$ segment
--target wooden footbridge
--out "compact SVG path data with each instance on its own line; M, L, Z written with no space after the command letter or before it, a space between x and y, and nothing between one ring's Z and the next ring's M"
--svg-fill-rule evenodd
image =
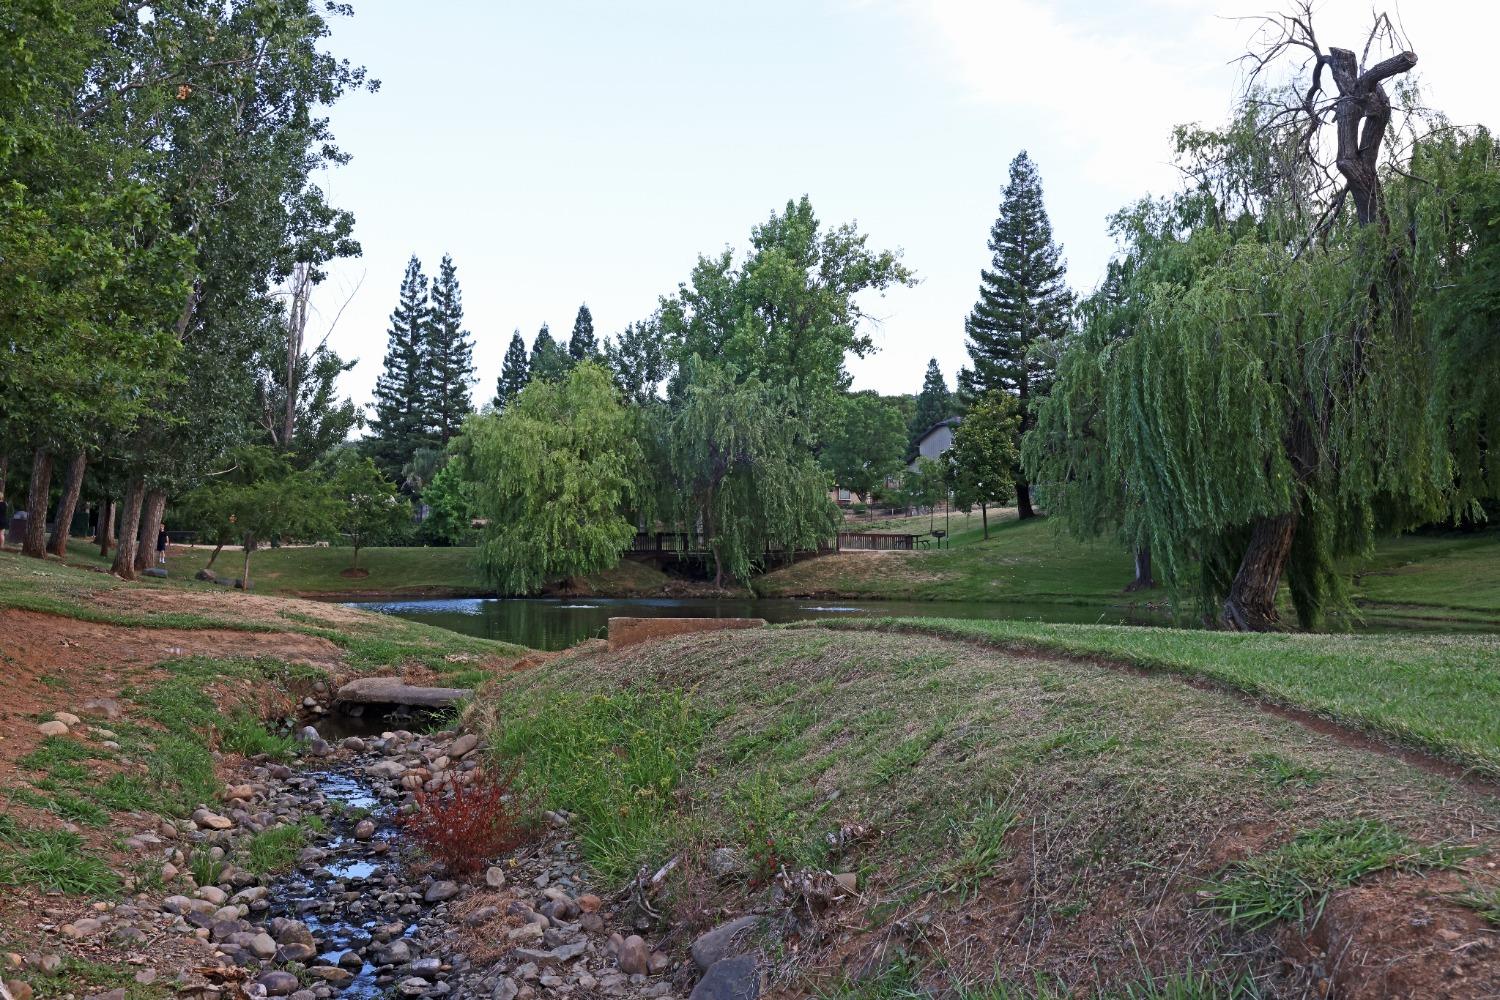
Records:
M840 532L834 538L821 542L817 547L789 552L782 546L769 546L764 554L766 564L787 563L847 551L909 551L922 546L926 541L925 536L911 534L864 532ZM660 565L672 562L706 563L712 560L712 551L703 535L689 532L638 532L624 557L632 560Z

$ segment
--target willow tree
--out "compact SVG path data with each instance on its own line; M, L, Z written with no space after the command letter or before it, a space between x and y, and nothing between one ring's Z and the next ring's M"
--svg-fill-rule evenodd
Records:
M806 433L789 410L783 390L771 388L754 378L741 382L730 368L697 361L689 367L685 389L667 427L669 472L676 500L674 515L679 524L698 526L713 558L716 585L722 586L726 575L745 582L762 564L767 551L793 552L816 547L836 530L834 506L827 496L830 478L801 442Z
M471 418L466 425L462 459L473 486L474 513L487 521L478 549L479 564L492 583L504 593L530 594L549 581L600 571L616 565L633 540L636 528L628 516L638 492L642 457L632 418L604 368L587 360L556 381L534 380L501 413L489 412Z

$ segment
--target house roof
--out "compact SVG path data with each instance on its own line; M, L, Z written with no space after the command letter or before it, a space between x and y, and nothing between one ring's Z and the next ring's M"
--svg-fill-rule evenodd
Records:
M918 444L939 429L945 427L954 427L960 424L962 418L958 416L953 416L940 421L934 424L924 431L917 439Z

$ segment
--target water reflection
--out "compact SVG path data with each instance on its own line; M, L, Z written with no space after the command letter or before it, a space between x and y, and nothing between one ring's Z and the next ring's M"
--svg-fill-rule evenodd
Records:
M951 618L1029 620L1042 622L1096 624L1173 625L1169 614L1147 608L1112 607L1010 602L947 602L857 601L834 604L813 600L763 599L722 600L661 598L621 599L458 599L353 603L351 607L391 614L466 634L520 644L535 649L560 650L587 639L605 637L609 617L759 617L774 623L847 616L938 616Z

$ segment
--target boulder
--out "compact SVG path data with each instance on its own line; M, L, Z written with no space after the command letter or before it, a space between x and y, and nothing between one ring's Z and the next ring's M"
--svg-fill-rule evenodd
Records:
M612 651L645 642L683 634L720 630L758 628L767 625L765 619L753 618L665 618L611 617L608 626L608 648Z
M693 943L690 950L695 964L705 972L724 959L741 955L750 950L748 946L751 937L761 924L761 918L756 916L744 916L721 925L699 936Z
M712 966L691 992L689 1000L756 1000L760 993L760 980L754 959L748 955L720 960Z

